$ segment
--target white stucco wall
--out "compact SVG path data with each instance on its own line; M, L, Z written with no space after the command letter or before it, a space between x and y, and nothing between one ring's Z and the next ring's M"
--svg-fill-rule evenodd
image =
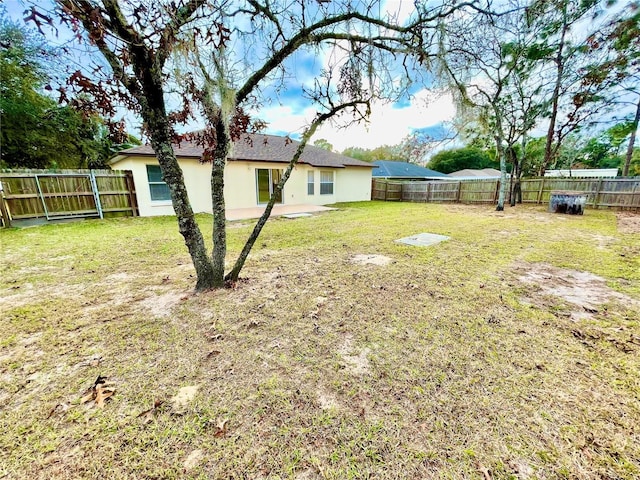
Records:
M367 167L350 167L352 168L336 169L337 179L334 188L336 196L336 202L367 201L371 200L371 187L372 177L371 175L372 169Z
M371 188L371 169L362 167L340 168L315 168L308 165L299 165L294 168L283 192L283 204L301 204L326 205L338 202L370 200ZM281 163L229 161L225 170L225 201L227 209L256 207L258 203L256 184L256 172L258 168L283 170L287 166ZM174 215L170 201L152 201L147 176L146 165L158 165L157 159L149 156L130 156L111 164L114 168L132 171L135 184L140 216ZM197 213L212 213L210 183L211 165L202 164L196 159L180 158L179 162L185 179L185 183L193 210ZM334 193L330 195L320 195L320 171L334 171ZM314 171L314 195L307 195L307 171Z
M111 164L114 169L132 170L135 186L140 216L174 215L174 211L170 200L162 201L152 201L147 175L146 165L159 165L155 157L145 156L132 156ZM182 168L189 199L195 213L212 213L211 201L210 174L211 166L207 164L202 164L195 159L181 159L179 164Z

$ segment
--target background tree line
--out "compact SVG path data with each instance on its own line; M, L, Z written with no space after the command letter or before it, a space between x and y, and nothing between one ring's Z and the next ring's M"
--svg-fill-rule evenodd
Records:
M421 156L412 155L407 146L407 139L396 145L387 145L371 149L359 147L350 147L340 152L344 155L364 161L371 162L378 160L404 161L418 164L443 173L450 173L464 169L499 168L494 147L488 144L487 139L478 138L464 141L461 136L461 142L464 146L441 149L441 142L430 139L422 145ZM605 168L617 168L621 172L627 157L627 147L631 134L632 122L620 122L600 132L584 133L571 135L563 142L553 163L549 168L556 169ZM538 176L539 166L543 163L546 137L542 136L529 139L526 146L526 151L522 154L519 145L515 146L516 154L526 159L520 174L524 177ZM640 148L633 147L628 175L633 176L640 176ZM323 143L315 141L314 145L327 148ZM507 162L507 171L511 172L512 164Z
M52 48L43 37L27 28L23 22L11 21L3 8L0 13L0 141L1 147L0 168L108 168L107 162L116 151L141 142L127 133L124 124L107 120L95 109L78 108L85 103L71 97L61 104L55 96L63 92L53 92L57 79L65 70L66 56L59 50Z

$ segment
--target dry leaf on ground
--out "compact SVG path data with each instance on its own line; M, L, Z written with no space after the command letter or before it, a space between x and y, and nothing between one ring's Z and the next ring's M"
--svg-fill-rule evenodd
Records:
M155 400L153 407L139 414L136 418L143 418L143 423L148 423L152 421L159 408L164 404L164 400Z
M228 419L222 419L224 420L219 420L215 428L214 435L214 437L222 437L227 433L227 429Z
M81 403L94 402L95 406L102 408L104 407L104 402L115 394L116 389L106 384L107 377L102 376L98 376L94 383L94 385L87 390L81 399Z

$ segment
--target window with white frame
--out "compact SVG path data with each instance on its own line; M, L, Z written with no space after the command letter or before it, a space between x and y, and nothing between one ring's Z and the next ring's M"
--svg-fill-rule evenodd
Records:
M169 188L162 178L162 173L159 165L148 165L146 166L151 198L152 201L164 201L171 200Z
M313 170L309 171L308 170L307 177L308 177L307 184L307 194L310 195L314 195L315 177L315 173Z
M334 171L320 171L320 195L332 195L334 192Z

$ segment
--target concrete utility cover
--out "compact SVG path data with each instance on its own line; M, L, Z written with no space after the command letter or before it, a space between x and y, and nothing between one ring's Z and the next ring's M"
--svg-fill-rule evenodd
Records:
M398 243L402 243L414 246L430 246L451 239L447 236L429 233L421 233L413 236L402 238L395 241Z
M313 216L309 213L292 213L294 214L289 214L281 215L285 218L289 219L293 219L303 217L308 217Z

